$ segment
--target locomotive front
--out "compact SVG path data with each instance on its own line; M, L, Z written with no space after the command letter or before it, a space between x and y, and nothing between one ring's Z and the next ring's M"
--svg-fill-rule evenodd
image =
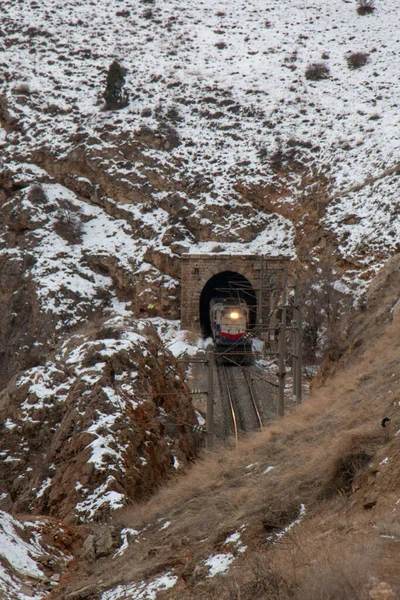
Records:
M210 318L212 333L217 352L224 352L229 351L231 360L243 362L243 358L248 354L251 349L251 343L247 334L249 326L249 309L247 303L239 300L235 301L231 299L213 299L210 304Z

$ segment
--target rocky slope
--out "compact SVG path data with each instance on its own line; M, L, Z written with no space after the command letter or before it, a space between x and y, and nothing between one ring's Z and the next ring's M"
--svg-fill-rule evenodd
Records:
M203 422L192 406L174 355L193 350L179 332L179 257L182 252L249 252L290 256L294 270L306 275L328 261L337 277L335 287L359 299L382 263L398 251L399 148L398 89L398 0L378 4L370 14L359 15L356 2L314 0L305 6L284 1L268 5L262 0L209 2L152 0L118 2L71 0L65 3L3 0L0 27L0 316L1 508L63 517L72 522L107 519L112 509L153 494L159 485L195 457L198 445L191 428ZM103 95L108 67L116 57L127 68L126 87L130 102L119 111L105 110ZM312 78L308 66L319 65Z
M65 338L43 365L26 370L23 375L15 377L0 397L0 403L3 425L1 440L1 506L14 512L53 515L71 522L104 519L114 510L133 500L147 499L162 482L193 459L197 450L192 431L201 416L196 417L182 372L171 353L164 348L155 326L147 321L107 321L102 328L93 327Z
M144 598L195 599L294 600L340 599L385 600L398 598L400 593L398 564L400 487L400 404L398 392L400 351L399 260L398 255L383 268L369 290L366 308L355 316L348 337L348 349L324 386L315 387L305 401L282 420L270 423L263 432L246 438L236 450L223 449L198 461L185 477L166 486L147 504L122 511L117 522L121 538L104 558L82 552L55 593L55 598L64 600ZM106 571L111 559L113 566L112 574Z

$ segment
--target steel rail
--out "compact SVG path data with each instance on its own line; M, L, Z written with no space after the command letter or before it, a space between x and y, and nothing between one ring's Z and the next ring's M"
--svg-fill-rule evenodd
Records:
M236 414L233 404L233 402L231 392L229 387L228 378L226 373L226 369L225 365L222 365L222 370L225 384L227 392L229 404L230 405L232 420L233 420L235 439L235 444L237 448L238 442L238 428Z
M246 380L250 396L252 401L253 407L255 411L259 425L261 432L263 429L263 425L262 420L257 403L254 393L254 390L253 390L251 378L249 374L246 370L242 368L242 371Z

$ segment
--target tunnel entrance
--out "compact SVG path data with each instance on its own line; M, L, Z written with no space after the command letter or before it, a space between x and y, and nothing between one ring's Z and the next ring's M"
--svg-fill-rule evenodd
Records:
M254 327L256 320L257 306L256 293L254 289L247 278L240 274L233 271L224 271L211 277L204 286L200 296L200 303L199 307L200 323L204 337L211 337L211 327L209 311L209 307L210 303L213 298L229 298L235 300L244 300L247 304L250 310L249 314L250 318L250 327Z

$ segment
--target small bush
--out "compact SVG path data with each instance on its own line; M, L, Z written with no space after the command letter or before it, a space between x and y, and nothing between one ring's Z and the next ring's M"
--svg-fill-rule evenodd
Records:
M270 159L271 168L275 171L279 170L282 168L284 159L284 155L281 147L279 145L277 148L271 156Z
M28 96L31 94L31 90L29 84L25 82L19 82L17 83L16 83L13 90L14 94L19 95L23 95Z
M103 96L105 100L105 105L107 110L117 110L126 107L128 103L129 97L127 93L123 91L123 87L125 84L125 78L127 70L119 64L117 60L114 60L110 66L107 75L106 88Z
M376 7L375 6L375 0L357 0L357 11L358 15L362 16L373 13Z
M106 362L101 352L105 347L104 344L95 346L91 346L82 362L82 368L88 368L96 366L99 362L100 363Z
M309 64L306 69L305 74L306 79L314 81L320 81L318 80L328 79L330 75L329 67L324 63L319 62L315 62Z
M54 225L54 229L58 235L71 244L78 244L82 242L83 226L81 221L77 215L67 209L60 209L56 214L56 219Z
M369 55L368 53L360 52L356 52L349 55L348 55L346 59L348 67L351 69L357 69L362 67L366 65L368 61Z
M166 117L171 121L175 123L183 120L176 106L172 106L170 107L169 107L166 113Z
M263 146L257 151L257 156L261 162L265 161L267 159L268 155L268 151L267 147Z
M142 14L143 18L147 20L151 20L153 17L153 12L151 8L147 8L149 9L145 9Z
M44 204L46 201L46 196L44 191L41 185L39 184L33 184L30 189L28 195L29 200L34 204Z

